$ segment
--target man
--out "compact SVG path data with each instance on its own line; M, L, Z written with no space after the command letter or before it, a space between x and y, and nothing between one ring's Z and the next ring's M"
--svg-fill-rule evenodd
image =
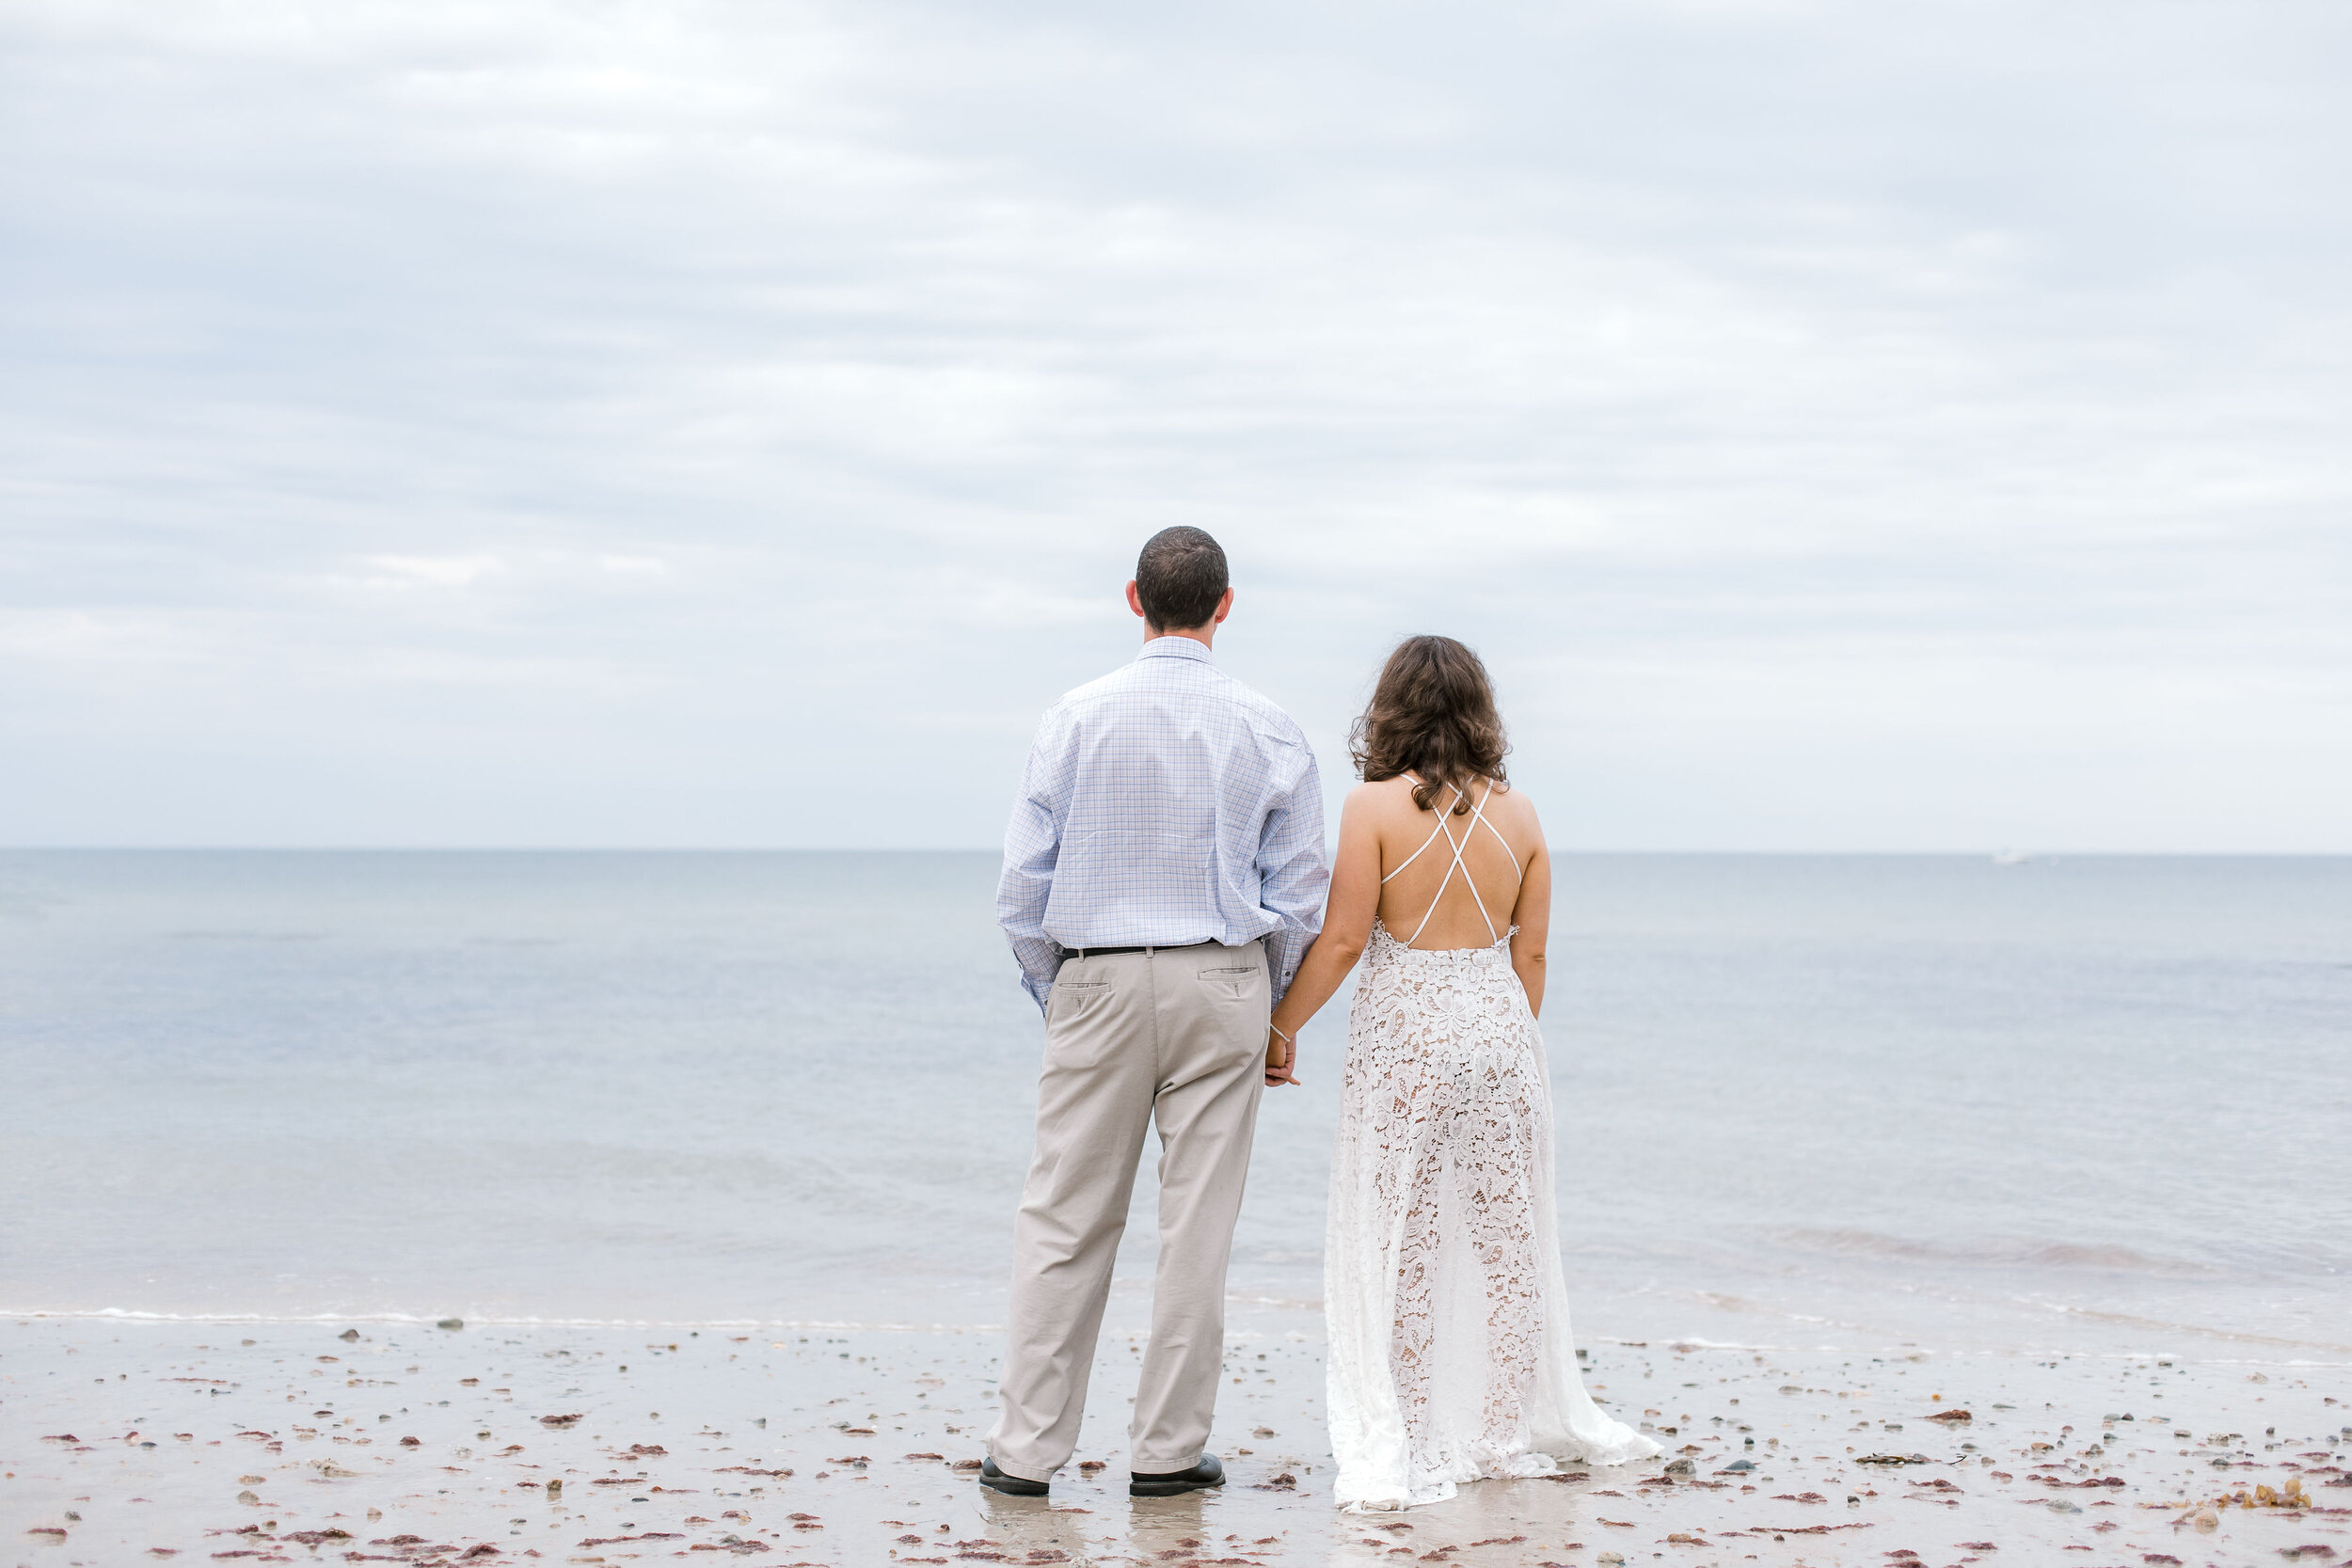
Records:
M1145 647L1132 664L1067 694L1041 721L1009 829L996 911L1047 1025L1033 1162L1017 1218L1002 1414L989 1439L980 1483L1009 1495L1042 1496L1076 1443L1100 1323L1147 1126L1156 1121L1162 1144L1159 1259L1152 1326L1131 1427L1131 1496L1167 1496L1223 1484L1221 1463L1205 1451L1223 1353L1225 1275L1267 1067L1268 1016L1319 927L1327 874L1317 765L1299 727L1269 701L1216 670L1211 645L1234 603L1223 550L1204 531L1181 526L1158 532L1143 547L1126 601L1145 624Z

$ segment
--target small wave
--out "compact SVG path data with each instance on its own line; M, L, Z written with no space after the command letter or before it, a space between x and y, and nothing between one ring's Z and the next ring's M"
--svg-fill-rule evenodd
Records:
M2184 1323L2100 1308L2037 1301L2027 1304L2056 1314L2095 1322L2172 1333L2194 1335L2235 1343L2323 1351L2352 1355L2352 1346L2276 1336L2247 1333L2201 1324Z
M1867 1325L1792 1311L1744 1297L1719 1291L1701 1291L1692 1293L1698 1300L1719 1310L1767 1315L1807 1324L1862 1330Z
M168 940L197 942L310 942L326 941L328 934L325 932L232 929L199 929L175 930L165 933Z
M1671 1299L1692 1300L1717 1311L1753 1314L1792 1323L1866 1336L1869 1350L1854 1343L1808 1345L1775 1341L1719 1341L1695 1334L1630 1340L1602 1336L1588 1336L1583 1342L1597 1345L1661 1344L1673 1349L1723 1350L1772 1354L1828 1353L1892 1356L1890 1346L1899 1345L1915 1360L1930 1355L2017 1355L2134 1361L2191 1361L2215 1365L2234 1365L2229 1357L2210 1354L2191 1356L2169 1350L2087 1350L2080 1347L2036 1346L2024 1341L1997 1348L1940 1345L1922 1350L1918 1330L1898 1331L1868 1323L1796 1312L1721 1291L1645 1291ZM2005 1297L2012 1305L2037 1312L2177 1336L2200 1338L2233 1344L2352 1354L2352 1347L2331 1342L2240 1332L2203 1324L2181 1323L2028 1297ZM2249 1365L2294 1367L2307 1363L2292 1357L2282 1360L2249 1361ZM2323 1361L2308 1364L2332 1367L2341 1363Z
M904 1333L990 1334L1004 1332L1001 1324L925 1323L844 1320L687 1319L618 1319L464 1314L465 1328L569 1328L646 1330L815 1330ZM177 1313L111 1307L87 1309L0 1309L0 1318L18 1320L136 1322L202 1324L377 1324L404 1327L434 1327L448 1314L427 1315L385 1312L294 1314L276 1313Z
M2213 1277L2222 1272L2193 1260L2156 1257L2117 1244L2095 1245L2024 1238L1990 1238L1969 1243L1932 1243L1855 1229L1796 1228L1778 1232L1779 1240L1811 1250L1851 1256L1910 1259L1934 1262L2002 1267L2026 1267L2146 1274L2174 1277Z
M1003 1334L1004 1324L922 1323L891 1321L717 1319L690 1320L570 1318L537 1316L466 1317L466 1329L568 1329L622 1331L733 1330L775 1333L788 1331L964 1336ZM395 1313L330 1313L299 1315L247 1313L173 1313L124 1308L0 1310L0 1319L30 1322L287 1326L324 1324L431 1327L438 1322L435 1317ZM2302 1356L2189 1355L2169 1351L2087 1351L2077 1347L2016 1344L1996 1348L1941 1348L1922 1351L1913 1341L1901 1341L1914 1361L1935 1355L1982 1359L2055 1357L2081 1361L2169 1362L2313 1370L2344 1370L2352 1362ZM1855 1355L1894 1358L1888 1344L1801 1344L1724 1341L1690 1335L1631 1339L1596 1334L1580 1338L1584 1344L1708 1353ZM2247 1346L2268 1346L2352 1356L2352 1346L2243 1333L2042 1302L2024 1303L2056 1314L2214 1338ZM1104 1328L1105 1335L1148 1340L1148 1327ZM1870 1332L1861 1326L1782 1312L1789 1320ZM1228 1337L1255 1341L1267 1336L1237 1325ZM1316 1337L1291 1330L1282 1338L1310 1343ZM1296 1308L1301 1303L1267 1300L1261 1304Z

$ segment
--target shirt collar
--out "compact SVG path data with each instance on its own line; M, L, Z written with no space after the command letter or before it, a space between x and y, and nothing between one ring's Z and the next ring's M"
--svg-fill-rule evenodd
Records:
M1137 655L1137 658L1165 657L1188 658L1214 662L1211 649L1194 639L1174 635L1165 635L1147 641Z

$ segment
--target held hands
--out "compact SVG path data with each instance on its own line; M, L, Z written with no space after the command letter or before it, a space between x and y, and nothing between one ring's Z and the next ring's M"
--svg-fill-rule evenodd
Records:
M1267 1036L1264 1083L1266 1086L1274 1087L1299 1083L1294 1075L1296 1058L1295 1041L1269 1023Z

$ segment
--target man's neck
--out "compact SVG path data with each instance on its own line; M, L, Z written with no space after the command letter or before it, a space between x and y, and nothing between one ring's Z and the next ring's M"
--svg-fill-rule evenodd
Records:
M1174 628L1155 629L1146 626L1145 640L1146 643L1167 637L1178 637L1194 641L1213 649L1213 641L1217 624L1213 622L1203 626L1192 628Z

